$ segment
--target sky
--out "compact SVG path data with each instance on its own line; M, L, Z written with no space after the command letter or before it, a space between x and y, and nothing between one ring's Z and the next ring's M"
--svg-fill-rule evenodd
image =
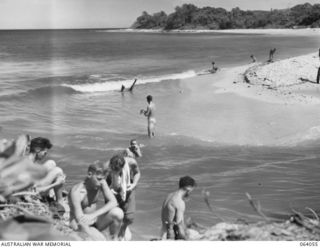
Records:
M245 10L249 9L254 10L265 10L287 8L299 4L305 3L307 0L212 0L0 0L0 29L46 29L91 28L120 28L130 27L139 15L144 11L146 11L151 14L163 10L168 14L173 12L176 6L180 6L185 3L191 3L199 7L209 6L214 7L221 7L229 10L235 7L239 7ZM319 3L319 0L308 0L312 4Z

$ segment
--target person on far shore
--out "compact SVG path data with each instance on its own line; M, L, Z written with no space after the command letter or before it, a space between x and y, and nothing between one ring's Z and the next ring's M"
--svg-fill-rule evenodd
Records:
M33 162L40 165L46 169L48 174L34 185L35 190L41 194L44 199L51 201L54 199L63 206L64 205L63 194L62 194L66 176L61 168L56 165L55 161L51 160L44 161L49 150L52 146L50 140L46 138L39 137L31 140L29 150L29 159Z
M141 176L141 174L137 163L135 159L130 157L125 157L122 155L114 155L105 165L105 169L107 172L107 181L110 186L111 191L112 191L116 198L120 208L123 210L124 214L123 224L121 226L119 233L119 240L127 240L127 241L131 239L129 230L127 227L133 223L134 219L134 215L136 207L135 194L136 188Z
M148 103L147 109L145 110L140 110L140 114L144 114L147 118L148 122L148 135L151 139L154 135L155 137L155 126L156 122L155 115L155 105L153 102L153 97L150 95L149 94L146 98Z
M87 175L84 181L73 186L69 194L70 216L70 225L73 230L78 231L82 231L88 235L92 240L106 240L106 237L101 232L105 230L109 227L109 231L112 239L117 241L118 235L123 218L123 211L119 208L115 197L111 191L105 179L104 164L98 161L90 165L89 164ZM96 208L100 191L102 193L104 200L104 204L100 209Z
M256 61L256 59L254 55L253 54L249 57L252 59L252 63L255 63Z
M174 192L169 194L163 203L161 211L162 228L161 229L160 239L173 239L177 240L180 239L187 240L188 238L187 229L184 222L185 201L196 185L195 181L192 177L186 176L179 179L179 189Z
M269 58L268 62L273 62L274 55L276 51L276 48L272 49L269 51Z
M212 73L216 73L219 68L215 66L215 62L213 60L211 64L212 64L212 69L209 71Z
M126 157L135 158L133 159L137 158L142 157L142 154L139 144L138 144L136 139L132 139L131 141L130 139L130 145L123 153L124 156Z

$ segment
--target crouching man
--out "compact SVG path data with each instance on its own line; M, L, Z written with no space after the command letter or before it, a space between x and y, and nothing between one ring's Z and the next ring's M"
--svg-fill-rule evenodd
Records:
M117 201L106 182L103 168L103 164L99 162L96 162L88 167L88 173L84 181L73 186L69 194L70 216L70 224L72 228L86 233L92 240L106 240L105 236L101 233L109 228L111 239L117 240L123 217L123 211L117 207ZM101 192L104 198L104 204L101 208L97 208L98 197L100 192Z
M179 183L179 189L174 192L169 194L164 201L162 206L161 213L162 227L160 237L160 239L173 239L177 240L181 239L186 240L188 239L188 231L185 224L184 219L185 208L186 208L185 202L196 185L195 181L192 177L186 176L180 178Z

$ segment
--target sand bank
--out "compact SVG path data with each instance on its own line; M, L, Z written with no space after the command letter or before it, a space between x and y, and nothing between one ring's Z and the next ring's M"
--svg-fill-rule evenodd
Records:
M320 85L316 83L317 72L320 65L318 54L317 53L296 57L270 63L256 63L231 69L225 69L220 72L230 75L231 73L234 80L225 81L223 79L214 85L220 88L215 93L221 93L232 92L247 97L262 101L284 104L320 104Z

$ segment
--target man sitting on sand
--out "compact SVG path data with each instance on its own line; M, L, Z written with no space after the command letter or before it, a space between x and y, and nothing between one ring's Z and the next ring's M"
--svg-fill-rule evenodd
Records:
M59 168L53 160L49 160L45 161L48 152L52 145L49 139L39 137L31 140L30 145L29 151L29 155L30 160L36 164L40 165L47 170L47 176L41 180L37 182L34 186L37 192L39 192L43 197L47 199L52 198L56 200L59 203L63 205L63 199L62 192L66 177L61 168Z
M196 185L196 183L194 179L188 176L186 176L179 179L179 189L174 192L169 194L163 203L161 213L162 227L161 232L160 239L174 239L176 240L181 239L186 240L188 239L187 230L184 221L185 204L185 200L189 195L192 191Z
M120 230L119 235L120 240L126 239L126 240L130 239L126 234L127 227L133 223L135 210L136 206L135 199L135 190L141 176L139 168L137 163L135 159L121 155L114 155L106 165L108 172L107 180L113 193L114 193L118 202L119 206L124 212L124 216L123 223Z
M118 234L123 217L123 213L121 209L117 207L117 202L105 180L105 173L103 164L100 162L95 162L89 166L87 175L84 181L73 186L69 194L70 216L70 226L75 230L83 231L88 234L91 239L96 240L106 240L105 236L100 233L109 227L110 235L113 240L117 240ZM100 209L96 208L100 191L103 194L105 204Z
M135 139L133 139L130 141L130 145L123 153L123 154L125 157L134 158L134 159L137 158L142 157L142 153L140 147Z
M140 114L144 114L147 118L148 122L148 135L150 138L154 136L155 136L155 126L156 122L155 115L155 105L153 102L153 97L150 95L149 94L146 98L148 103L147 109L145 110L140 110Z

